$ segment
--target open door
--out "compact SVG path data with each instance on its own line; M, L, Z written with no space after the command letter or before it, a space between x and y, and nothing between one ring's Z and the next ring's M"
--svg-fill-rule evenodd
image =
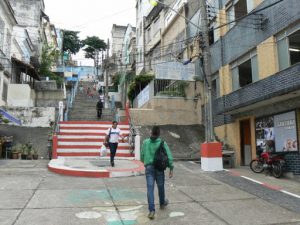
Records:
M244 166L249 165L251 161L251 133L250 120L244 120L240 122L240 128L241 146L241 165Z

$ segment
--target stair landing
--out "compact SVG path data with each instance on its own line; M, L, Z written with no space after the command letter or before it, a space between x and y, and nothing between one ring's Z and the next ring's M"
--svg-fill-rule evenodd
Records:
M144 165L138 161L135 161L135 155L132 146L125 142L126 143L119 142L119 143L115 159L115 167L110 167L110 161L109 154L105 157L100 157L100 150L105 138L105 133L113 124L109 121L68 121L59 123L60 131L53 139L54 140L53 147L53 158L48 165L48 169L56 173L73 176L98 177L106 177L129 176L138 175L144 172ZM129 134L130 130L128 123L119 123L118 126L124 134Z

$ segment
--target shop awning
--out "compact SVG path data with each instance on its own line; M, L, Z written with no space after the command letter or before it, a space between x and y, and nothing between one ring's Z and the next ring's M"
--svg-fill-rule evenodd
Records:
M40 80L40 78L36 70L33 66L22 61L14 57L11 58L13 64L15 64L20 70L22 72L28 75L33 78L33 79L41 81Z

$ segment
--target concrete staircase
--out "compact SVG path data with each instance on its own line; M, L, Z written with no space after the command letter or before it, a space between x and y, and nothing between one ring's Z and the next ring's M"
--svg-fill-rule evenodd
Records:
M91 82L83 82L83 91L78 90L76 95L75 100L69 114L69 121L83 121L81 120L88 121L111 121L113 120L113 116L110 109L105 109L105 107L102 111L102 116L99 120L97 117L96 105L98 100L99 100L99 96L98 92L93 90L93 83ZM92 92L93 98L88 97L86 91L89 86Z
M102 119L98 119L96 114L96 103L98 100L98 93L93 90L94 98L89 98L86 94L86 90L88 86L92 89L92 83L86 82L84 85L84 91L82 92L78 91L69 117L69 121L60 122L59 127L59 132L53 138L53 158L48 165L49 170L60 174L72 176L95 177L108 177L129 176L138 175L144 172L144 167L142 163L135 160L135 155L132 146L126 142L125 143L119 142L115 160L115 167L111 167L109 162L110 162L109 154L104 157L100 157L100 150L103 144L105 136L105 132L112 126L112 117L110 109L103 109ZM117 124L124 134L129 134L130 130L129 124L125 122Z
M106 130L111 127L111 122L99 121L68 121L66 122L60 122L60 131L57 136L58 141L57 148L57 157L99 157L100 148L103 144ZM134 159L134 154L130 145L126 142L124 143L120 142L117 150L116 159ZM129 125L125 123L122 123L117 126L122 130L123 133L128 134L129 132ZM107 155L107 157L102 157L109 159Z

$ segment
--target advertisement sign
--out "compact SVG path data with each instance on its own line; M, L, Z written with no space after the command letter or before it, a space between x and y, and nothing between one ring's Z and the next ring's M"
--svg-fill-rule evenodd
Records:
M276 147L276 152L281 152L298 151L297 141L296 122L296 118L295 113L293 110L292 112L288 112L283 114L275 115L274 118L274 128L276 136L276 142L275 149Z
M256 148L262 151L275 152L283 152L298 151L298 144L296 126L296 118L295 111L285 113L256 119Z

